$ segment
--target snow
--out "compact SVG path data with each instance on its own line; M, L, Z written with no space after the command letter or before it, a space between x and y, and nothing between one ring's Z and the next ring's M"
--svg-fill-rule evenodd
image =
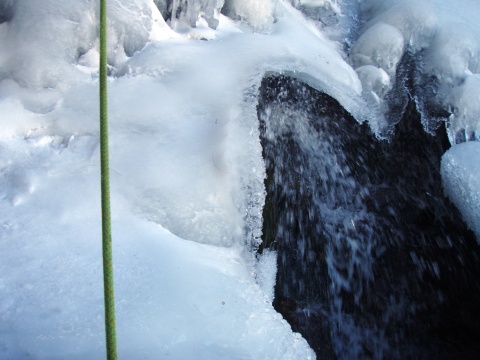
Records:
M450 130L454 135L463 129L478 141L479 44L473 15L463 26L457 25L448 42L437 43L439 34L448 37L450 23L464 19L464 11L478 8L473 0L454 7L438 0L443 10L429 16L427 2L391 2L365 1L363 11L371 17L354 48L355 66L351 66L343 48L286 1L224 1L230 8L232 19L219 13L223 1L201 0L175 24L165 22L155 4L164 10L165 1L141 0L111 0L108 5L109 19L108 35L110 148L114 259L119 353L123 358L225 359L313 359L314 353L272 307L276 253L266 251L256 261L250 249L257 247L261 233L265 169L261 154L256 106L258 88L265 73L281 73L293 76L336 98L356 119L374 122L378 113L386 110L382 100L394 81L395 67L406 48L427 49L433 68L424 70L442 79L441 104L453 109ZM0 2L0 235L0 359L104 358L101 252L98 117L98 2L94 0L44 1L13 0ZM456 170L443 171L446 191L461 210L479 186L467 185L461 194L450 189L479 179L470 152L457 145L443 159L448 166L466 158ZM340 16L347 2L302 0L295 5L327 8ZM479 232L471 215L480 213L473 203L462 210L467 221ZM450 10L455 16L443 18Z

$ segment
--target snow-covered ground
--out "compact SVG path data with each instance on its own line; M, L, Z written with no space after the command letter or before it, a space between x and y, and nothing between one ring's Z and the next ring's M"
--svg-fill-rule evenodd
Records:
M167 26L153 0L110 0L109 5L109 109L114 262L119 353L123 358L222 359L311 359L316 355L271 306L275 259L270 253L256 263L250 249L258 245L261 229L265 171L259 142L256 97L260 82L265 73L280 72L296 77L334 97L360 121L368 119L374 129L380 129L383 98L394 78L396 65L405 51L422 49L435 61L425 73L440 77L440 98L429 99L452 110L450 133L466 132L468 140L478 139L480 123L480 74L478 30L479 6L474 0L464 0L454 7L445 1L362 1L364 21L360 26L361 38L353 45L350 59L342 45L328 38L317 25L285 1L226 1L235 21L218 12L224 1L198 1L205 14L192 13ZM101 253L98 117L98 3L92 0L53 1L0 0L0 359L104 358L104 349ZM479 166L478 141L467 145L456 145L445 160L446 189L480 239L478 203ZM351 9L346 1L294 1L297 6L324 8L341 19L343 9ZM453 190L461 178L465 179L461 194ZM425 3L443 10L431 14ZM198 20L195 28L190 28L191 17ZM451 32L451 23L460 22Z

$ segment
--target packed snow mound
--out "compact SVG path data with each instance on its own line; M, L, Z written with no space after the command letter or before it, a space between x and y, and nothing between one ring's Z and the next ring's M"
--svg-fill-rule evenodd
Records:
M443 186L446 194L458 208L469 227L475 232L478 241L480 244L480 142L473 141L460 144L451 148L442 156L441 170Z

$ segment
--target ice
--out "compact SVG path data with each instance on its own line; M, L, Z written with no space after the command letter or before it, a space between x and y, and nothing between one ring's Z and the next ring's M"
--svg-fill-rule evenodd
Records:
M368 94L370 91L376 102L379 102L379 99L383 97L390 89L390 78L386 72L381 68L377 67L373 65L365 65L357 68L356 71L362 83L363 89L362 87L363 96L368 99ZM368 102L374 105L373 100Z
M172 15L171 24L174 29L181 31L190 27L196 27L197 21L201 18L205 19L208 24L208 26L214 29L218 26L218 22L217 18L220 10L224 4L224 0L199 0L195 1L181 0L172 0Z
M335 0L291 0L291 2L295 7L300 9L307 15L318 18L323 24L327 25L331 25L338 22L337 16L342 14L342 8L340 4Z
M225 11L229 17L240 19L249 23L256 31L268 31L274 19L275 1L273 0L225 0Z
M438 17L439 5L441 8L443 0L437 0L429 1L422 0L418 1L410 0L396 1L388 0L384 1L370 0L361 3L365 25L368 28L379 23L387 24L399 30L403 36L405 44L417 51L429 45L438 28Z
M453 147L443 155L441 167L442 180L445 192L452 201L457 207L470 228L475 232L478 241L480 244L480 142L474 141L459 144Z
M162 15L162 18L166 19L167 18L167 14L169 10L168 8L171 1L169 0L153 0L154 3L157 8Z
M382 69L391 77L395 76L396 68L404 52L404 43L402 33L396 28L390 25L386 24L380 22L369 28L366 32L362 34L353 47L350 55L355 66L359 67L367 65L372 65Z
M188 32L174 32L162 20L153 2L145 1L109 2L109 63L111 76L109 80L110 158L114 253L119 348L122 356L156 358L168 355L180 359L199 358L304 359L315 358L311 349L272 308L275 254L264 255L256 266L251 251L260 241L265 172L259 140L256 112L256 92L265 73L283 71L304 79L333 94L353 112L362 111L361 87L355 71L338 55L336 46L327 39L296 10L284 2L276 24L269 35L256 33L256 26L234 21L219 13L217 30L209 30L201 18ZM99 358L104 356L103 318L101 280L97 74L98 50L96 2L82 1L55 7L52 1L35 4L18 0L12 19L0 25L2 46L10 51L1 53L0 115L0 166L2 230L0 244L1 300L0 358L42 357ZM211 41L196 40L207 33ZM30 23L35 13L38 21Z
M295 5L325 10L322 15L334 16L340 26L329 32L308 19L288 1L239 1L235 0L217 1L186 1L116 0L108 1L108 35L110 148L115 277L117 296L119 347L121 356L128 358L225 359L314 359L313 351L271 307L275 274L275 254L267 251L256 261L251 250L257 248L261 234L265 168L260 144L256 109L259 84L266 74L279 73L295 77L335 98L360 122L388 109L385 98L395 82L394 75L406 49L424 54L423 75L436 77L440 83L436 102L452 112L449 131L456 137L463 132L466 139L478 138L478 55L476 2L464 0L460 7L443 1L363 2L362 36L354 47L355 69L347 61L348 46L338 42L356 20L346 20L345 11L354 18L358 4L346 1L295 1ZM0 247L0 358L104 358L103 307L100 235L98 109L98 0L52 1L0 0ZM178 10L179 18L165 19L170 4ZM472 174L472 162L457 174ZM470 15L462 22L465 11Z
M467 77L463 83L451 91L449 99L447 100L451 107L453 113L450 117L449 122L449 136L452 143L475 140L480 140L480 74L473 74Z
M129 1L113 0L108 8L110 20L107 37L108 41L107 50L107 54L110 64L115 65L125 60L125 56L131 57L136 52L142 49L149 39L151 30L153 25L152 8L151 1L145 0L127 0Z
M161 208L150 195L145 206L136 206L135 187L143 192L142 181L153 187L162 185L159 180L176 187L177 203L195 202L194 192L202 189L198 182L187 184L182 178L208 177L209 165L202 163L185 173L175 174L184 167L174 165L180 161L192 167L199 156L189 162L189 148L183 154L174 146L175 138L162 147L167 156L134 156L141 148L148 153L177 133L191 132L190 136L203 129L190 129L188 124L171 124L172 132L148 116L158 116L158 112L148 105L143 107L143 125L128 121L140 108L132 108L123 121L115 120L117 113L112 112L112 203L118 337L119 351L122 356L154 359L166 356L181 359L251 358L292 359L314 357L304 340L291 332L290 327L270 306L251 274L241 246L224 247L204 245L178 238L144 215L149 209L154 214L161 214ZM16 131L1 139L0 169L1 192L0 283L0 357L6 359L67 357L73 359L104 358L103 309L100 233L98 139L91 132L96 121L93 111L96 83L86 82L52 114L52 118L74 117L60 129L53 127L24 138L24 129L37 126L46 127L45 116L23 111L20 102L2 103L2 116L11 112L8 124ZM156 88L139 83L123 96L128 97L140 88L154 92ZM141 138L142 146L136 150L128 144ZM60 144L60 134L69 130L75 134L62 138L66 141ZM182 185L193 188L191 193L183 193ZM87 120L75 129L74 124L83 119ZM223 207L217 204L213 211L221 212ZM130 88L135 78L123 85ZM165 130L162 138L156 130ZM119 95L112 91L113 99ZM112 100L112 110L117 106ZM130 136L130 143L123 141Z
M90 66L95 65L95 56L98 49L98 1L57 2L52 0L43 1L33 6L26 0L17 0L12 2L15 10L11 20L0 25L0 40L3 51L0 55L0 78L12 78L24 87L37 88L55 88L65 85L65 79L81 79L81 72L71 64ZM150 0L129 0L127 1L113 1L109 3L108 51L108 63L116 67L142 48L150 40L152 29L157 30L151 36L156 39L159 32L158 28L162 29L162 22L158 20L159 12Z
M258 256L258 260L256 268L256 278L259 285L262 290L265 294L270 303L272 303L274 299L274 290L276 281L277 269L277 252L266 249Z
M312 7L323 7L328 5L329 6L337 12L340 13L340 7L336 0L295 0L292 2L300 4L301 5Z
M383 119L383 114L387 113L388 107L384 100L389 91L392 90L392 81L389 79L395 79L396 71L398 65L404 53L405 46L402 33L396 28L390 25L380 22L378 22L366 30L358 39L353 46L350 53L350 58L357 72L362 83L362 94L370 107L377 115L374 120L370 121L371 128L380 135L389 125L388 121Z
M130 216L120 217L113 235L115 239L114 246L118 337L119 354L128 358L139 357L153 359L169 356L176 359L214 359L226 357L236 359L314 358L303 339L290 333L289 326L271 307L267 306L262 294L245 267L240 248L220 248L184 241L170 234L157 225ZM89 216L85 209L70 208L68 217L81 216L74 222L65 221L67 216L61 216L59 225L53 229L43 223L31 224L18 210L18 228L9 230L10 239L3 239L2 254L1 329L2 359L67 357L73 359L104 359L103 310L100 248L90 233L94 230L99 231L97 219L99 208L92 209ZM86 187L71 187L67 193L75 198L74 192L82 190L85 195L93 188L88 183ZM20 234L26 230L25 226L35 230L35 241ZM286 346L265 346L273 340ZM267 331L264 323L276 324ZM12 225L4 223L2 227L7 228Z
M414 60L413 87L406 90L413 96L423 117L422 121L427 131L437 128L439 122L448 120L448 113L456 115L449 123L451 133L475 130L477 122L475 102L464 103L458 94L463 92L464 82L472 86L474 79L466 80L471 76L479 73L480 46L477 39L480 35L477 24L480 19L477 2L470 0L452 3L444 0L420 1L407 0L403 1L382 1L372 0L361 3L363 23L358 40L353 45L350 57L353 66L372 65L384 69L391 78L392 91L400 91L394 90L395 72L398 65L407 69L411 65L400 63L407 52ZM380 134L390 126L392 119L385 118L388 107L387 95L378 97L379 106L371 126ZM459 108L464 110L459 121L457 112ZM364 91L369 102L370 93ZM394 98L400 94L392 94Z

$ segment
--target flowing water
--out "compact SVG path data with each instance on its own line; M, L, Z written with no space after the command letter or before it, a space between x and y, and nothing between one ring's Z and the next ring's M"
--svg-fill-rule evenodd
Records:
M480 345L477 341L480 335L480 288L477 279L480 274L479 247L456 210L443 195L439 170L440 157L450 147L442 125L434 136L424 131L414 101L408 101L402 118L389 141L379 141L365 124L359 124L332 98L283 75L264 78L260 92L258 110L264 159L267 171L266 187L267 195L264 211L263 246L278 250L278 270L274 305L291 324L294 330L302 333L321 359L407 358L420 359L472 359L480 356Z

